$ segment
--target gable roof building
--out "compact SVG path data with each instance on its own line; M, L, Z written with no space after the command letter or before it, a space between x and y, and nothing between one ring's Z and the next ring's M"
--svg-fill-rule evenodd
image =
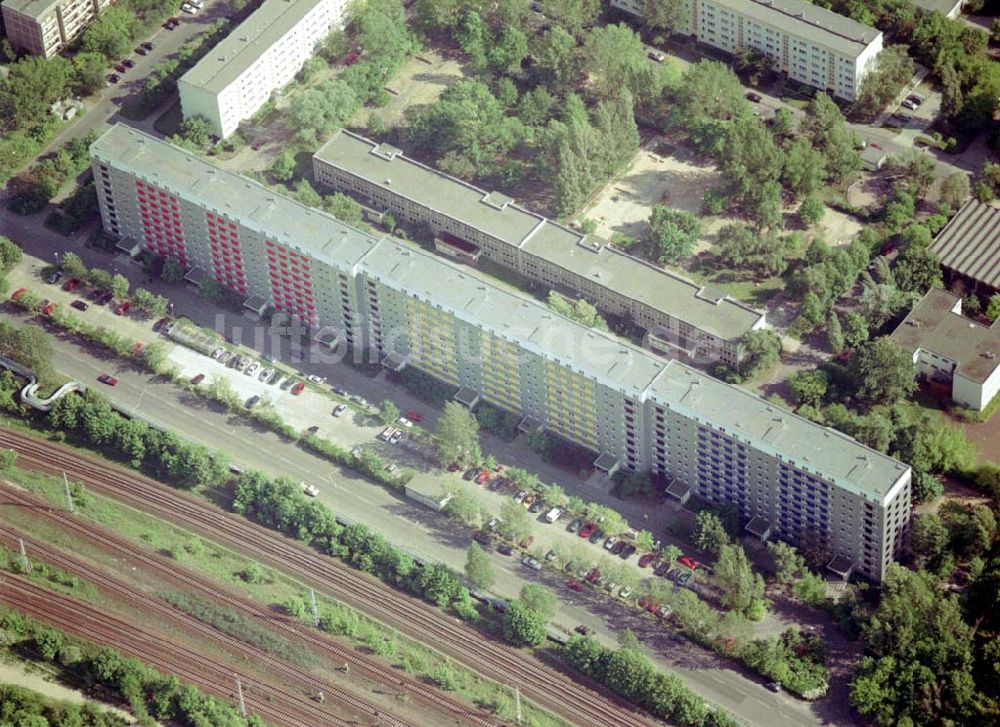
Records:
M951 284L960 283L966 288L987 296L1000 291L1000 209L971 198L940 232L932 244L931 249L938 257Z

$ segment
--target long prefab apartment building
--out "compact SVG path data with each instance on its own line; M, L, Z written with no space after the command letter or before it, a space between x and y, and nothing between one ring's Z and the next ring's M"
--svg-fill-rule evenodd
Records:
M776 70L795 80L849 101L855 99L865 76L872 70L883 45L882 32L804 0L685 0L684 25L676 31L691 36L696 40L734 55L745 50L755 50L767 56ZM611 0L611 6L639 17L644 13L644 0Z
M352 195L377 212L390 212L403 222L428 225L435 237L435 251L474 266L481 257L515 272L532 283L590 301L602 312L626 319L645 330L650 347L699 361L720 361L735 366L742 356L742 337L748 332L765 326L765 316L718 291L701 286L627 254L597 236L580 233L523 208L502 193L482 190L407 157L398 149L340 129L313 157L314 179L323 186Z
M388 236L365 233L243 177L221 170L184 150L118 124L90 148L104 230L123 239L123 245L178 257L189 267L248 298L262 300L345 346L366 351L394 371L409 365L455 387L457 399L471 405L483 400L521 417L523 430L539 427L594 452L596 467L609 473L619 467L653 473L669 484L668 493L682 500L693 494L713 503L735 503L751 532L817 548L829 555L832 568L880 580L904 541L911 513L910 469L896 460L689 367L562 317L535 300L490 282L475 271Z
M263 4L178 80L178 89L184 118L202 116L208 120L217 136L224 139L237 130L240 122L249 118L267 103L273 92L288 84L313 54L318 43L324 39L331 29L343 22L346 0L264 0Z
M103 10L111 4L111 0L5 0L0 5L5 33L13 46L30 54L48 58L53 56L81 35Z

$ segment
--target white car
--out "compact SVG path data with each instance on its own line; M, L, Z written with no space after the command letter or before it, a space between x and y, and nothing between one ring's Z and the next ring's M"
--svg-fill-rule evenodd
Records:
M347 409L347 406L343 404L338 404L333 411L333 416L338 417L342 416Z
M627 599L633 592L633 588L630 586L625 586L618 592L618 597L622 599Z
M388 442L395 431L395 429L391 427L385 427L382 431L377 437L383 441Z
M248 376L252 376L260 367L260 366L257 362L253 362L244 370L244 374Z
M322 384L326 381L325 377L321 377L314 375L307 376L308 381L318 384Z
M195 14L198 12L198 8L188 2L182 3L181 10L184 12L190 14Z
M389 442L392 444L397 444L400 440L402 436L402 430L395 430L389 438Z
M312 497L316 497L319 493L318 487L312 484L308 484L303 481L301 484L304 493L308 496Z
M554 507L546 513L544 518L546 522L550 524L555 523L559 519L562 514L562 508Z
M361 448L355 446L350 452L351 456L356 459L360 459L362 452Z
M396 423L405 428L412 428L413 424L410 420L404 417L399 417Z
M225 350L221 348L217 348L211 353L210 358L214 359L218 359L224 351Z
M521 490L514 496L514 501L519 504L520 504L525 500L528 495L527 491Z

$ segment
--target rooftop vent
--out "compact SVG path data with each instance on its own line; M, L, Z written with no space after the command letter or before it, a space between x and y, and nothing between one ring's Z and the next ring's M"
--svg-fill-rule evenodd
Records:
M391 184L391 180L390 178L386 178L383 182L384 185L389 185Z

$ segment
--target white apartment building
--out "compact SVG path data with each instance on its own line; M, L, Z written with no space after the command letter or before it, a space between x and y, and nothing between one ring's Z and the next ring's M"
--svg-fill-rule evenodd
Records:
M236 28L207 55L179 79L178 88L184 117L202 116L210 122L217 136L224 139L234 132L242 120L249 118L267 102L273 92L289 83L313 54L316 46L333 28L342 22L348 0L265 0L261 7Z
M0 6L6 35L14 47L33 55L51 57L80 35L93 20L110 4L112 0L5 0Z
M854 100L865 76L872 69L883 44L882 32L803 0L685 0L686 26L680 30L698 41L733 54L745 49L755 49L771 59L774 69L794 80L814 87L846 100ZM641 17L644 0L610 0L613 7Z
M595 468L610 473L619 467L653 473L675 498L694 494L713 503L734 503L750 532L764 539L772 536L828 553L830 569L845 575L855 570L878 582L904 545L911 512L911 469L895 459L676 361L667 361L612 335L587 328L548 309L543 303L481 278L475 271L391 237L370 235L135 129L116 124L90 147L104 230L143 249L175 257L232 290L292 315L313 331L334 332L336 340L396 371L410 365L452 386L456 399L471 404L481 399L519 416L523 432L543 428L595 453Z

